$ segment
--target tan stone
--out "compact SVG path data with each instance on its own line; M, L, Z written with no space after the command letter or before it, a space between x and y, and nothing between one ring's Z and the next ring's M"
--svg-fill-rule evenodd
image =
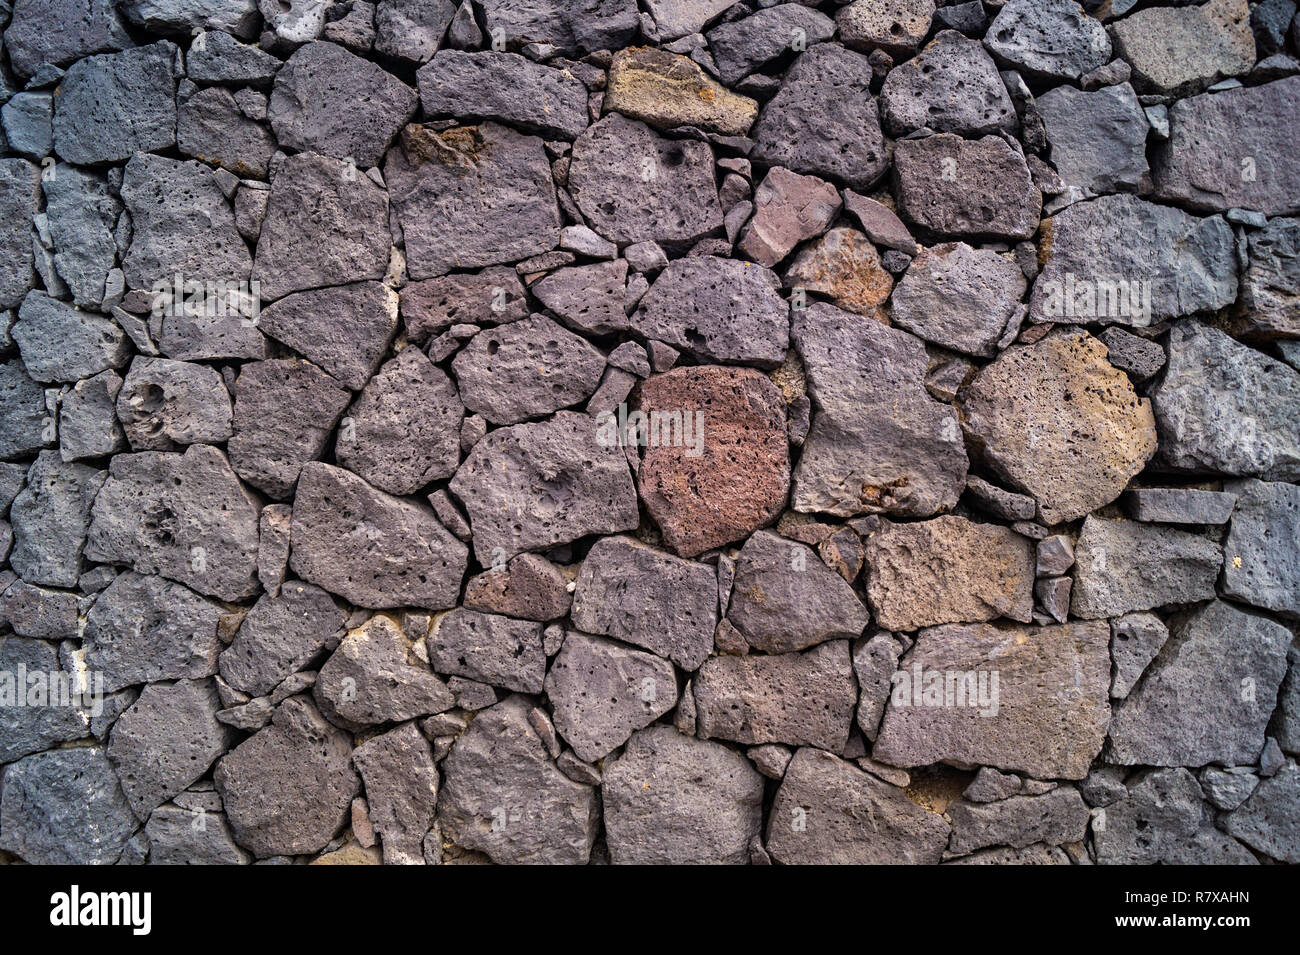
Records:
M1033 542L1001 525L976 523L957 516L943 516L927 521L903 524L882 521L879 529L865 539L866 593L879 626L890 630L909 631L938 624L985 621L1004 616L1028 623L1032 618L1032 590L1035 578Z
M746 135L757 116L758 105L755 100L735 94L705 74L699 66L686 57L651 48L635 48L619 51L611 64L604 104L605 112L618 112L663 129L686 125L726 135Z
M1010 349L984 368L970 385L960 412L967 437L995 473L1015 488L1036 498L1040 520L1050 525L1073 520L1115 500L1155 452L1157 439L1150 400L1138 397L1128 377L1108 363L1106 346L1080 329L1052 333L1036 344Z
M842 201L836 188L820 178L798 174L779 166L772 168L754 192L754 215L746 227L739 244L740 251L760 264L770 268L785 258L799 242L815 237L827 229L839 211Z
M888 323L881 306L889 297L894 285L892 275L883 268L877 249L863 233L848 227L839 227L830 230L818 240L809 244L796 255L785 275L785 282L788 287L804 289L829 296L838 307Z

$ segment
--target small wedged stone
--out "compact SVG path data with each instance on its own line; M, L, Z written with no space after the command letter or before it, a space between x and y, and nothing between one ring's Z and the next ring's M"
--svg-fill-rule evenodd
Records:
M811 864L938 864L949 839L950 827L941 815L913 801L903 789L893 786L831 754L808 746L797 750L779 787L769 816L765 844L774 859L786 865Z
M630 325L625 306L627 287L627 261L615 260L557 269L535 283L530 290L544 306L554 312L565 325L580 333L600 335L626 330Z
M719 744L683 735L672 727L658 726L635 733L622 754L604 766L601 788L606 836L611 862L616 865L685 864L747 864L750 858L749 845L761 832L763 779L743 756Z
M265 593L245 616L230 645L222 653L218 662L220 675L231 686L252 696L260 696L271 692L285 679L299 671L321 652L329 642L342 636L345 616L328 594L313 585L295 581L283 585L276 597Z
M540 137L524 135L492 121L473 126L459 126L440 132L424 126L410 125L402 133L401 146L388 151L384 167L394 212L406 244L407 270L412 279L426 279L459 269L472 269L526 258L556 248L562 223L549 164Z
M947 809L953 827L949 847L950 852L965 853L994 846L1008 845L1019 850L1038 843L1053 846L1071 842L1082 842L1088 827L1090 812L1075 786L1064 786L1040 795L1013 795L1005 799L987 803L957 802Z
M1254 764L1265 744L1265 732L1286 668L1290 632L1272 620L1236 609L1233 605L1215 599L1176 627L1138 685L1114 708L1107 761L1122 765L1173 766L1196 767L1212 763L1230 766Z
M435 826L438 788L438 774L429 745L411 721L366 741L353 751L353 761L363 781L371 819L381 841L385 864L424 864L423 844L425 836Z
M466 609L543 622L561 618L569 612L572 598L567 588L568 582L562 569L539 554L519 554L502 568L492 568L467 581L463 602Z
M739 250L761 265L770 268L783 259L801 242L818 236L828 228L840 210L841 198L834 186L814 176L802 176L775 165L754 191L754 213L740 238Z
M1111 694L1112 699L1125 699L1167 640L1170 632L1163 622L1152 613L1134 612L1111 620L1111 653L1113 664Z
M460 676L487 684L521 692L541 693L546 674L546 656L543 649L541 623L467 609L462 607L438 618L427 640L428 655L433 668L440 673Z
M432 336L459 324L490 325L509 323L527 317L528 309L523 287L514 269L502 266L486 268L477 273L459 273L409 283L401 289L400 308L405 332L409 340L422 345ZM532 290L538 294L536 284Z
M968 388L961 404L962 429L990 469L1014 488L1031 494L1037 500L1039 517L1044 523L1053 524L1080 517L1118 497L1131 478L1141 471L1156 450L1155 422L1149 400L1137 396L1129 379L1106 361L1106 347L1082 330L1054 332L1035 344L1006 350L978 374Z
M946 625L921 631L913 648L902 657L872 757L902 767L925 766L941 760L960 766L985 765L1042 779L1083 779L1102 747L1111 715L1109 699L1110 631L1104 622L1080 622L1036 627L986 624Z
M109 466L109 477L96 497L84 555L90 560L129 565L142 574L161 574L203 593L230 601L250 597L259 589L255 578L259 503L240 483L224 453L209 445L190 445L183 454L144 452L114 456Z
M750 647L768 653L784 653L801 650L829 640L858 638L870 619L865 606L843 578L814 555L809 547L767 531L757 531L746 542L736 559L735 575L727 619L739 629Z
M609 534L634 529L639 522L636 493L623 448L601 446L590 417L563 410L544 422L520 424L494 430L475 444L448 486L464 505L471 523L475 555L485 567L507 560L519 553L565 544L589 534Z
M956 414L950 407L932 399L923 387L927 361L921 341L912 335L825 304L815 304L795 313L792 336L806 369L813 406L812 424L793 475L792 504L795 511L848 517L866 513L887 513L922 518L955 505L966 479L967 461Z
M455 606L468 560L468 549L439 523L426 505L388 495L341 468L315 462L303 466L293 507L290 565L298 576L355 604L376 609L411 606L434 610Z
M513 696L479 713L442 762L443 782L439 795L438 822L446 839L462 848L486 853L497 864L585 864L589 859L598 826L599 810L595 788L571 779L553 762L527 718L532 705L522 697Z
M571 631L545 677L545 691L553 709L555 729L578 757L587 762L598 762L631 737L677 705L676 673L670 663L655 655L628 648L612 640Z
M1159 525L1087 517L1076 545L1072 614L1085 619L1098 619L1175 604L1186 604L1215 597L1215 585L1223 560L1222 548L1206 538Z
M882 520L879 530L865 537L866 594L877 623L885 629L911 631L939 624L977 622L1006 617L1028 624L1032 617L1035 570L1031 541L1000 525L976 523L956 516L943 516L922 522L897 524Z
M577 138L572 149L568 183L574 200L590 227L603 237L620 245L647 241L687 246L722 228L722 213L714 180L713 154L709 144L690 140L668 140L657 135L648 125L614 112L600 119Z
M730 739L743 744L784 743L795 746L815 746L839 752L847 743L858 694L847 641L831 641L801 653L711 657L700 668L693 682L700 738Z
M275 712L272 724L248 738L218 762L213 779L237 843L261 859L282 855L314 854L325 848L347 822L351 802L360 792L360 780L350 760L353 749L349 735L327 723L307 697L297 696L285 701Z
M578 575L571 614L573 625L582 631L613 637L671 659L686 671L694 671L711 655L718 616L717 582L715 572L710 566L669 555L626 536L601 539L592 546Z
M1247 233L1247 243L1249 264L1242 276L1237 325L1250 338L1267 338L1300 335L1300 221L1293 218L1274 218L1261 229Z
M796 253L785 273L784 280L786 287L816 292L828 296L836 306L883 322L885 318L882 307L894 287L894 280L882 264L880 255L864 233L845 227L835 227L806 245Z
M1238 497L1233 493L1185 488L1136 488L1126 493L1125 500L1127 512L1134 520L1159 523L1220 525L1227 523L1232 515Z

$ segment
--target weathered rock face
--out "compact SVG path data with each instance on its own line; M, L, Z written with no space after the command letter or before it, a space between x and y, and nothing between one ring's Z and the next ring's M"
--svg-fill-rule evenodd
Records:
M889 297L894 285L893 278L883 266L876 248L863 233L843 226L829 230L795 254L785 273L785 286L827 295L838 308L867 316L883 322L885 318L881 306Z
M244 618L229 647L222 652L219 662L220 675L228 684L249 695L258 696L269 692L316 657L329 641L342 633L345 616L329 595L316 586L292 581L282 586L277 596L263 595Z
M41 193L39 168L23 159L7 158L0 161L0 264L0 307L11 308L19 304L33 285L35 276L32 244L29 220L39 210Z
M1300 198L1287 184L1295 181L1300 162L1294 151L1285 148L1300 116L1300 78L1289 77L1259 86L1193 97L1174 103L1170 110L1170 139L1155 152L1154 166L1157 195L1203 212L1222 212L1234 207L1252 209L1270 216L1300 213Z
M429 745L413 723L406 723L384 734L370 739L354 750L353 760L365 784L371 818L383 844L385 864L424 864L423 842L436 820L438 773Z
M687 57L652 48L640 48L618 52L612 62L603 107L663 129L681 126L691 126L725 135L745 135L759 112L757 102L747 97L738 96L711 78L693 61Z
M1247 480L1233 485L1237 500L1228 535L1224 543L1223 586L1225 594L1291 618L1300 617L1300 589L1294 584L1300 574L1300 489L1291 484Z
M986 47L997 57L1015 67L1048 80L1077 80L1081 75L1101 66L1110 59L1111 43L1101 22L1088 16L1075 0L1010 0L1001 9L990 25L984 41Z
M546 672L546 657L543 647L541 623L517 620L499 615L458 608L437 620L428 639L429 658L435 669L442 673L452 674L522 692L541 693Z
M1182 470L1260 477L1265 480L1300 481L1300 374L1283 364L1230 338L1222 332L1191 320L1175 325L1169 334L1170 360L1163 379L1151 393L1160 435L1160 455L1169 465ZM1262 393L1270 396L1267 402L1257 400Z
M1042 117L1055 166L1064 184L1084 196L1121 192L1148 192L1151 186L1145 147L1150 125L1134 91L1127 83L1087 92L1068 86L1057 87L1036 99L1036 108Z
M470 52L442 49L418 73L421 106L427 116L471 114L529 129L549 138L574 138L587 127L586 88L570 72L535 64L519 54L491 51Z
M1071 786L1063 786L1039 795L1013 795L1008 798L986 803L959 802L948 808L953 827L949 851L963 853L998 845L1009 845L1017 849L1037 844L1056 845L1083 841L1088 826L1089 810L1077 789Z
M1272 778L1263 780L1245 803L1226 818L1225 827L1230 834L1253 848L1274 858L1293 864L1300 860L1300 830L1297 826L1296 804L1300 794L1300 769L1295 762L1288 760Z
M305 696L292 697L276 709L272 724L250 737L221 759L214 772L214 782L237 842L260 858L282 855L309 854L321 851L344 825L350 805L360 788L360 780L352 764L352 745L348 735L328 724Z
M1249 765L1256 762L1264 745L1264 731L1287 666L1286 655L1290 632L1269 619L1240 611L1232 605L1215 600L1196 612L1172 633L1136 688L1116 707L1110 733L1109 762L1155 766Z
M993 60L980 44L953 30L941 31L919 54L889 72L881 89L881 115L886 129L891 135L902 136L917 129L928 128L936 132L972 136L994 133L1001 129L1014 131L1017 125L1016 112Z
M784 504L789 484L789 460L784 400L770 379L755 370L701 366L675 369L646 379L635 396L634 407L645 416L646 434L638 476L639 496L663 533L666 543L682 556L692 557L713 547L739 539L776 519ZM608 425L615 428L619 422L611 414Z
M740 630L751 647L769 653L783 653L805 649L828 640L858 638L868 623L868 612L850 586L805 546L763 530L751 535L737 558L727 618Z
M1201 788L1189 770L1179 769L1145 771L1129 785L1126 796L1106 808L1105 826L1092 826L1098 862L1106 864L1253 864L1256 860L1243 846L1214 827L1210 809L1202 800Z
M380 492L344 469L313 462L302 468L293 510L291 566L300 577L357 604L378 609L411 605L440 610L455 605L467 563L468 549L439 523L427 507Z
M921 766L941 761L959 765L986 765L1023 772L1040 779L1082 779L1101 748L1111 716L1109 697L1109 627L1103 622L1080 622L1056 626L1030 627L985 624L940 626L920 632L914 647L900 659L880 732L872 751L874 758L898 766Z
M463 848L484 852L497 864L586 864L595 836L599 812L595 789L568 778L549 756L528 719L529 703L521 697L513 696L477 714L469 729L457 740L443 764L444 779L438 802L438 821L444 836Z
M375 373L397 329L398 317L398 295L378 282L359 282L352 284L295 293L272 303L259 314L259 328L269 336L293 348L349 389L360 390Z
M978 622L1004 617L1029 623L1032 614L1034 571L1031 541L1006 527L972 522L960 517L946 516L923 522L900 524L885 523L865 540L866 593L878 625L892 630L909 631L944 623Z
M71 66L63 78L53 121L55 147L61 159L81 165L125 161L135 153L145 153L174 146L176 117L174 69L177 49L171 42L164 42L86 58Z
M1242 277L1241 296L1242 314L1239 320L1249 334L1266 338L1300 335L1300 221L1288 218L1278 218L1269 221L1263 229L1249 233L1247 238L1249 265Z
M707 143L660 138L647 124L613 113L588 128L574 143L568 181L575 201L593 229L607 239L622 244L647 241L690 244L722 226L722 214L713 177L713 155Z
M231 437L231 398L219 373L215 369L195 363L137 356L132 362L116 398L115 412L124 429L125 436L134 450L174 450L177 445L223 443Z
M1132 66L1135 85L1141 92L1182 96L1199 91L1216 82L1249 71L1256 60L1256 46L1250 23L1251 10L1245 0L1211 0L1203 5L1180 8L1169 7L1144 9L1116 23L1113 29L1116 53Z
M790 51L798 43L811 45L831 39L836 29L835 21L812 8L795 3L781 3L770 7L758 9L751 15L721 23L707 32L707 42L719 75L724 83L733 84Z
M748 864L751 841L757 838L761 828L763 779L744 757L722 745L682 735L673 727L659 726L634 734L623 754L605 766L601 791L610 857L613 864Z
M611 636L669 658L687 670L696 670L711 652L718 613L716 573L709 566L669 555L623 536L598 541L587 555L577 580L571 616L576 627L587 632Z
M1081 330L1051 334L1035 345L1007 350L974 379L961 406L963 430L997 476L1037 499L1040 518L1049 524L1075 519L1115 499L1132 477L1142 469L1156 450L1155 423L1149 400L1137 397L1128 378L1107 362L1105 346Z
M919 518L953 506L966 477L967 459L954 411L931 398L923 386L927 360L921 342L913 336L827 305L817 304L795 314L792 336L805 366L813 408L812 424L793 475L792 503L795 510L849 516L866 513L886 513Z
M621 448L600 445L592 418L563 411L545 422L517 425L495 430L476 444L449 485L466 507L473 531L475 555L482 564L491 565L525 551L543 549L595 533L616 533L636 527L638 520L635 489Z
M938 864L948 843L950 828L941 816L912 801L904 790L885 782L822 750L806 746L795 753L775 798L768 823L766 845L774 859L788 865L813 863L856 864ZM872 819L873 825L860 825L860 819Z
M803 653L712 657L701 666L694 681L698 736L732 740L743 744L781 743L819 747L839 752L847 741L857 694L847 641L831 641Z
M1203 537L1161 526L1088 517L1085 521L1076 549L1071 611L1079 618L1097 619L1174 604L1186 604L1213 597L1223 555L1221 547Z
M420 279L441 275L453 269L475 268L528 257L552 249L557 243L561 222L550 172L541 140L490 122L436 132L427 127L408 126L402 135L401 149L389 150L384 169L396 217L406 242L407 267L410 277Z

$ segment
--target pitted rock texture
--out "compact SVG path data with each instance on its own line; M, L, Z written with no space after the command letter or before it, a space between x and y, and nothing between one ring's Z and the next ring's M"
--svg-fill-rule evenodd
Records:
M1268 864L1300 862L1300 150L1300 23L1293 0L17 0L0 2L0 864Z

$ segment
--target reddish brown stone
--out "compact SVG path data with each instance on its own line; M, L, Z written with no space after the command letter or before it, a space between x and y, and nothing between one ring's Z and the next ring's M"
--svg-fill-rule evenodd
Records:
M784 402L778 389L767 377L751 369L714 366L683 367L648 379L641 385L636 401L637 410L673 415L703 423L702 442L697 434L694 443L644 447L638 490L648 510L660 526L666 543L682 556L691 556L743 537L774 520L784 505L789 485L789 464ZM651 446L662 429L651 428Z

